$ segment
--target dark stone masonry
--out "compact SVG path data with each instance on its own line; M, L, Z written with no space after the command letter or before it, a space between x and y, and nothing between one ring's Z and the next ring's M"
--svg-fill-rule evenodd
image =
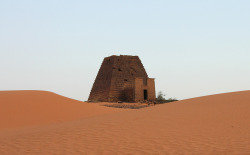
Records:
M155 101L155 85L154 78L149 78L138 56L130 56L124 55L116 56L114 55L109 57L105 57L100 68L97 76L94 83L88 100L91 101L112 102L116 102L120 101L125 102L138 102L147 100L150 101Z

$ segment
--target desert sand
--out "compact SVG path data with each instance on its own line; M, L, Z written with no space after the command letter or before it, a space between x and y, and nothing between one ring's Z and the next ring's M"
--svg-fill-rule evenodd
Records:
M15 92L0 92L0 119L1 123L0 132L0 155L9 154L105 154L109 155L118 154L198 154L250 154L250 91L245 91L212 95L185 100L133 110L128 110L105 107L91 103L86 103L69 99L49 92L36 92L19 91Z
M69 121L103 114L118 111L122 111L125 109L112 109L100 106L94 104L86 103L68 98L51 92L45 91L0 91L0 129L7 128L14 128L27 126L40 125Z

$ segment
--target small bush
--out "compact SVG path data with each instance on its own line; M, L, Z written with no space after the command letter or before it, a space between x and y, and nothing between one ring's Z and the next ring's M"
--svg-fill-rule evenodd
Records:
M164 95L162 91L159 91L156 99L158 103L164 103L166 100L164 96L166 96L165 93Z
M175 98L171 98L173 97L167 99L163 96L167 96L161 91L159 91L156 99L157 101L157 103L167 103L177 101L179 101Z

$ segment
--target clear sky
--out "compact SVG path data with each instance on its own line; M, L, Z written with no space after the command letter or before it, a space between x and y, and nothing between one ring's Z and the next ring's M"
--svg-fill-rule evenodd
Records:
M138 55L144 65L149 77L156 78L156 91L162 90L168 97L175 97L181 99L226 92L246 90L250 90L250 0L142 0L21 0L0 0L0 90L48 90L72 98L80 100L87 100L91 88L104 57L112 55Z

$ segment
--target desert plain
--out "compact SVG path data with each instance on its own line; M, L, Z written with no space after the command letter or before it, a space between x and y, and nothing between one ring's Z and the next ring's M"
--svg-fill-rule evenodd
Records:
M110 155L123 154L138 155L193 154L234 154L245 155L250 154L250 90L212 95L194 98L137 109L127 109L106 107L99 104L83 102L64 97L54 93L46 91L0 91L0 155L52 154L65 154Z

